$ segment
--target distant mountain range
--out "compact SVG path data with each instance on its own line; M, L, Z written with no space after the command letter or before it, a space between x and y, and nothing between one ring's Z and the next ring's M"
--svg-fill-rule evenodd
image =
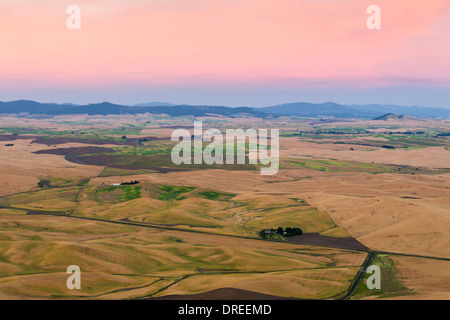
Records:
M408 116L420 118L450 118L450 109L428 107L412 106L385 105L376 104L372 104L368 105L345 105L350 108L355 108L362 111L375 111L381 114L393 113L406 115Z
M146 106L127 106L114 104L107 102L94 104L82 105L39 103L34 101L22 100L8 102L0 102L0 114L16 114L20 113L37 114L57 115L82 114L96 115L123 114L140 114L144 113L159 114L166 114L172 116L184 116L188 115L197 116L203 116L211 114L229 116L231 117L236 116L247 115L257 117L264 117L271 116L266 113L251 108L245 107L234 108L221 106L202 106L180 105Z
M418 118L450 118L450 109L411 106L383 105L376 104L368 105L342 105L330 102L319 104L300 102L290 103L261 108L256 109L259 110L276 115L280 115L306 117L323 117L346 118L358 118L371 119L390 113L402 114L405 115Z
M287 116L310 117L324 117L347 118L372 118L380 115L379 112L367 110L359 110L356 108L352 108L331 102L319 104L300 102L282 104L269 107L258 108L258 110L276 115Z
M370 105L345 105L329 102L319 104L302 102L290 103L261 108L214 106L204 105L175 105L165 102L153 102L143 103L132 106L119 105L106 102L94 104L81 105L66 103L62 104L48 103L42 103L26 100L19 100L8 102L0 102L0 114L44 114L48 115L81 114L97 115L120 114L140 114L144 113L159 114L166 114L172 116L184 116L189 115L194 116L219 115L234 117L245 115L262 118L284 116L290 116L320 118L348 118L373 119L389 113L398 114L419 118L450 118L450 109L411 106L383 105L374 104Z

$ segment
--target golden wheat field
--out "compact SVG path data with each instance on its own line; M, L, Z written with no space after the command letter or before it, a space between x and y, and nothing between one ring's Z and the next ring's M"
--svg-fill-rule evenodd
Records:
M345 297L370 253L374 253L373 263L380 263L386 275L386 291L367 293L362 279L350 299L449 299L449 281L447 269L450 263L450 140L442 139L379 135L380 128L367 135L293 135L298 128L309 129L314 125L306 121L283 119L220 118L220 128L272 126L280 129L280 166L277 175L262 176L257 167L210 167L206 166L178 168L170 164L171 133L176 126L192 126L191 119L156 119L150 116L99 116L56 117L49 119L1 118L0 171L0 299L139 299L201 294L218 289L231 288L285 298L314 299L336 299ZM262 239L260 231L279 227L300 227L304 234L299 236ZM82 289L74 291L66 288L67 268L76 264L82 269ZM404 128L448 128L448 122L406 121L388 124ZM31 132L12 135L11 128L26 128ZM373 126L377 123L358 121L350 125ZM396 147L391 149L380 146L388 142ZM117 185L128 181L139 181L133 185ZM137 145L124 142L138 141ZM121 139L125 132L128 140Z

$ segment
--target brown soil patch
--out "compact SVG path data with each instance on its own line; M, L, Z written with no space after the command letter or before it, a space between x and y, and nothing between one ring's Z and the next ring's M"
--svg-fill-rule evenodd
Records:
M39 138L39 136L35 136L29 135L30 136L19 135L15 135L3 134L5 135L0 135L0 141L12 141L22 139L34 139Z
M161 173L185 171L192 171L192 169L169 168L154 166L138 166L116 165L114 163L119 156L115 155L101 154L96 153L109 153L116 152L112 149L101 147L91 146L89 147L61 148L55 149L40 150L32 153L39 154L45 154L64 155L66 160L73 163L98 166L107 166L111 168L134 170L144 169L149 170L153 170ZM81 157L78 155L87 155L89 154L93 155Z
M14 141L14 147L5 147L0 145L0 196L5 195L32 190L36 188L40 178L55 177L93 177L99 175L103 167L81 165L68 162L62 156L54 154L39 154L33 153L42 149L42 145L36 144L30 144L30 140L20 139Z
M353 238L344 238L326 237L321 235L317 233L307 233L297 236L287 237L286 240L288 242L305 244L306 245L315 245L342 249L357 250L368 250L368 248L362 244L357 240Z
M170 295L148 299L149 300L300 300L298 299L288 298L270 295L244 290L233 288L222 288L198 294L188 295Z
M151 136L141 136L143 137L128 138L122 141L112 140L90 139L63 138L49 138L39 137L32 141L32 143L42 144L50 146L51 145L56 145L70 143L77 143L97 145L125 145L136 146L140 140L146 141L161 140L163 139L157 137Z
M32 153L39 154L47 154L64 155L66 160L73 163L88 165L101 166L108 166L113 164L115 159L119 156L102 154L96 155L96 153L107 153L114 152L114 150L107 148L91 146L92 147L66 148L51 149L45 150L40 150ZM79 157L79 155L87 155L90 154L94 154L94 155L83 157Z
M90 147L68 148L49 149L45 150L39 150L32 153L39 154L51 154L69 156L73 156L90 154L101 153L107 153L114 152L114 150L112 149L101 147L97 147L94 146Z
M48 138L40 137L30 142L32 143L41 144L48 145L46 146L54 145L70 143L80 143L84 144L103 145L107 144L110 145L126 145L128 144L124 141L106 140L87 139L65 138Z

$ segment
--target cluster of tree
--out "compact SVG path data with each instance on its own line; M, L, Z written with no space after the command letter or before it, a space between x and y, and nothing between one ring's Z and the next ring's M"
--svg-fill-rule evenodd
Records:
M301 235L303 233L302 229L298 228L295 228L287 227L283 234L284 236L288 237L297 235ZM281 230L283 233L282 229L281 227Z
M446 136L450 136L450 133L440 133L435 136L437 137Z
M378 132L378 134L383 134L392 135L396 134L403 135L422 135L427 133L423 131L411 131L407 130L409 131L390 131Z
M319 130L315 131L298 131L298 133L294 133L293 135L312 134L327 134L336 135L355 134L364 134L368 133L368 132L364 130L360 131L359 130L353 131L347 131L329 130L326 131L322 130Z
M14 146L14 144L5 144L5 146L8 146L6 147L10 146Z
M128 182L124 182L120 184L122 185L130 185L139 184L140 182L136 180L134 181Z
M282 227L278 227L277 229L265 229L261 231L260 230L260 235L263 239L272 238L275 236L292 237L290 236L300 235L303 233L302 229L298 228L287 227L284 231Z
M407 131L405 132L400 132L388 133L391 134L398 134L413 135L422 135L427 133L423 131L417 131L413 132L411 131Z
M310 134L327 134L336 135L357 134L364 134L373 133L365 130L346 131L332 130L318 130L316 131L298 131L298 133L293 133L294 137L295 135ZM391 135L395 134L414 135L422 135L427 133L423 131L411 131L407 130L409 131L388 131L380 132L378 133ZM437 136L441 136L450 135L450 133L446 133L442 134L438 134Z
M49 187L50 185L50 181L46 180L42 180L36 184L39 186L37 187L42 188Z

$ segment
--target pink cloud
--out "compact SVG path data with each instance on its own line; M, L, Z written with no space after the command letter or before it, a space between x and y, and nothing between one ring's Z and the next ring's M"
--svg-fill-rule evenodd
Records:
M450 73L448 24L450 4L447 0L424 1L388 0L374 1L382 8L382 29L371 31L366 28L366 7L373 2L356 0L278 0L208 1L204 0L184 1L77 1L82 9L82 30L70 31L65 28L67 6L74 1L51 1L5 1L0 6L0 38L3 48L0 52L1 69L0 84L10 79L36 80L52 83L100 83L135 82L152 84L185 82L193 79L204 83L233 81L268 82L290 81L294 79L313 80L328 79L333 81L369 79L399 78L436 79L446 81L445 75Z

